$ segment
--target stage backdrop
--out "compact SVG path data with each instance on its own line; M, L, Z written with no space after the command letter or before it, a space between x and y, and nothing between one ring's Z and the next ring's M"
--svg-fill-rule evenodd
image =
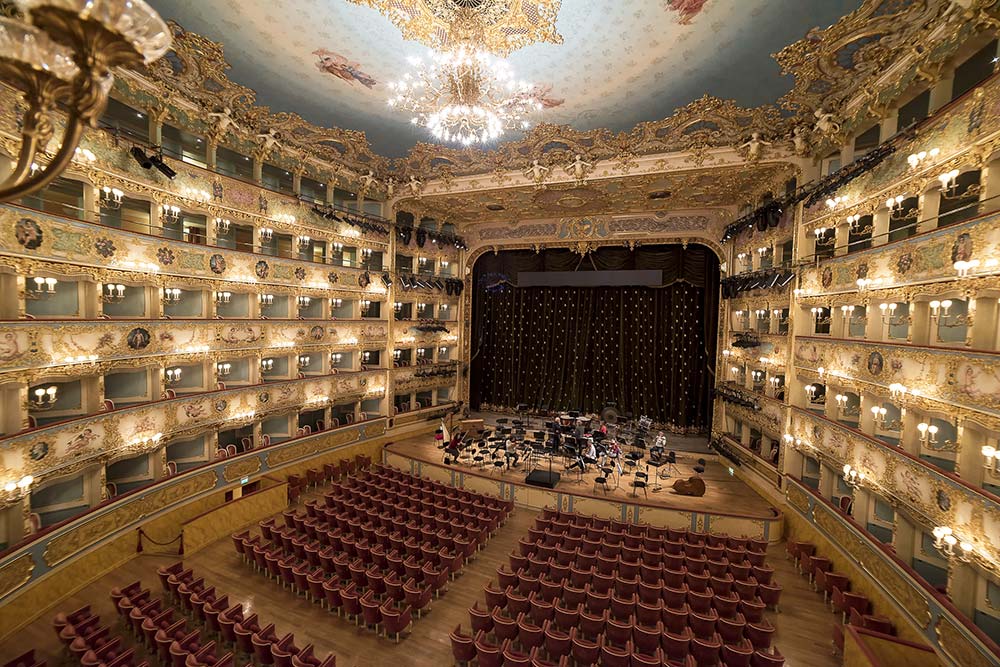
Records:
M617 402L619 412L646 415L678 432L702 432L710 430L719 286L719 266L716 256L704 246L693 244L639 247L633 251L623 247L604 247L583 257L565 249L487 253L479 258L474 266L473 325L470 401L473 408L513 407L522 402L536 408L598 412L609 402ZM518 287L518 274L524 271L660 270L660 284L654 286Z

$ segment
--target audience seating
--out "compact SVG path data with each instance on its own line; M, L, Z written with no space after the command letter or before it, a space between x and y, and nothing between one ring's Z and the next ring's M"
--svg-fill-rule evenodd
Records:
M865 596L851 591L851 580L846 574L835 572L830 559L817 553L815 546L807 542L788 540L786 544L786 558L795 562L799 572L808 577L813 584L813 589L823 594L824 603L829 600L833 613L840 613L840 623L834 624L832 632L832 641L836 652L843 652L845 634L843 625L848 624L866 628L889 635L895 635L895 629L889 619L872 614L872 602ZM762 600L769 600L770 592L764 586ZM775 600L773 607L778 607Z
M510 515L514 503L446 486L381 464L373 466L362 459L323 468L305 478L315 483L336 477L321 500L308 500L303 511L286 510L280 518L260 522L260 536L251 536L248 531L232 535L234 547L245 563L282 586L378 633L391 634L397 642L411 623L414 612L419 618L453 579Z
M59 613L54 617L53 626L75 662L82 667L149 667L147 662L136 662L136 650L144 650L163 667L234 667L237 660L255 660L258 667L269 665L276 667L335 667L335 657L331 655L322 660L314 656L312 646L297 647L291 633L278 638L273 624L261 627L256 615L245 615L242 605L229 606L229 598L178 562L156 570L164 596L156 597L138 581L110 590L110 597L120 617L121 634L102 624L87 605L69 614ZM31 651L2 667L45 667L45 662L35 662Z
M782 587L773 582L773 568L766 564L766 542L722 534L660 528L545 509L508 557L509 563L497 568L497 581L484 586L485 609L476 604L469 610L472 634L465 636L459 626L451 635L455 660L469 660L473 654L488 663L560 665L569 660L576 664L624 667L649 665L751 667L759 657L761 664L780 665L785 661L773 646L774 627L764 618L765 607L777 608Z

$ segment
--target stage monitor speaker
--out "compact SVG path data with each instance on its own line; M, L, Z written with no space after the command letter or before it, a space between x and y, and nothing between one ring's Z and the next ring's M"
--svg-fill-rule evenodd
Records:
M557 472L551 472L543 470L535 470L526 476L525 482L530 485L552 489L555 488L560 480L560 474Z

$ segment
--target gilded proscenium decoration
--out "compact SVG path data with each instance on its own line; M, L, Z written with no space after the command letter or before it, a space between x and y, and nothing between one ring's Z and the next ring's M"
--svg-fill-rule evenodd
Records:
M685 153L697 168L713 160L711 149L730 148L743 144L755 131L770 139L789 135L793 121L782 116L776 107L767 105L754 108L739 107L732 101L706 95L678 109L664 120L639 123L629 132L614 133L604 128L582 131L568 126L542 123L529 130L522 139L503 143L494 150L452 148L438 144L418 143L396 166L397 170L420 174L424 179L477 174L492 174L500 164L507 170L525 171L537 159L540 165L551 170L550 178L579 154L591 162L605 160L617 164L621 173L633 171L633 161L640 156L670 153ZM776 145L771 147L767 157L778 153Z
M712 208L738 206L745 198L768 191L776 191L795 171L789 163L767 164L750 171L737 166L724 169L719 168L613 177L592 178L584 186L568 183L550 185L542 190L527 183L523 186L467 192L424 194L420 202L404 201L400 207L442 220L458 223L479 224L569 216L595 216L669 210L676 213L685 209L701 210Z
M356 4L371 7L388 17L400 30L404 39L417 41L433 49L443 49L453 45L457 38L475 37L480 47L504 57L521 48L537 42L561 44L563 39L556 30L555 21L563 0L350 0Z

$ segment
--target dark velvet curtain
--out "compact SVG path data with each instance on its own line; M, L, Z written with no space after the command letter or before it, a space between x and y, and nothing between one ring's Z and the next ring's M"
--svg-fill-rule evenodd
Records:
M690 244L641 247L633 251L624 247L604 248L583 257L568 250L510 251L484 255L476 262L474 274L471 407L514 407L521 402L539 408L598 412L609 402L617 402L619 411L648 416L678 432L706 432L711 426L711 392L716 339L719 272L717 259L707 247ZM520 271L580 271L660 268L664 278L658 287L516 287Z

